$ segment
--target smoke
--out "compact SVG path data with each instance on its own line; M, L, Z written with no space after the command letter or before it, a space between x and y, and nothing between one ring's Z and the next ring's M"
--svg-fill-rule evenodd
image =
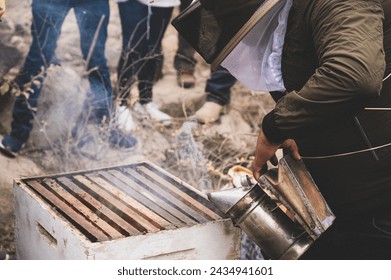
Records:
M86 120L91 113L82 108L90 85L86 76L85 61L80 50L80 34L74 12L70 12L66 17L61 30L61 35L58 40L55 57L50 61L51 65L44 65L41 75L45 77L42 87L42 92L38 101L38 109L34 112L33 129L25 149L22 153L26 152L31 157L38 161L44 168L48 168L52 172L64 172L76 169L91 168L102 165L101 160L109 160L107 154L109 147L107 141L103 142L107 137L107 131L98 130L97 126L88 126L83 122L80 126L83 132L92 138L91 145L84 145L82 151L79 145L80 139L72 134L72 130L80 121L79 117L82 112ZM25 0L23 10L31 11L31 1ZM22 38L30 39L30 28ZM30 26L32 18L30 14L25 26ZM95 156L92 162L90 155ZM16 21L13 16L9 20ZM118 60L115 56L113 64ZM10 8L10 18L12 12Z
M58 66L52 66L47 69L47 75L39 101L39 109L36 116L36 121L34 124L34 130L35 134L31 137L38 136L33 142L39 146L44 146L48 145L48 141L55 142L67 138L76 120L76 117L80 114L87 90L82 85L82 81L80 77L75 71L68 67Z
M192 121L188 121L184 123L176 137L175 141L176 145L176 153L179 163L179 165L183 168L191 175L189 179L197 184L197 188L201 191L205 193L209 192L213 189L212 182L208 174L207 164L207 160L203 152L203 147L201 143L196 142L193 136L193 130L197 127L197 123Z

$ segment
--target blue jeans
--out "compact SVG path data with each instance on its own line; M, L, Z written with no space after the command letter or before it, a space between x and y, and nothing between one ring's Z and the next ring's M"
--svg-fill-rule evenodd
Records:
M214 102L221 105L226 105L230 103L230 98L231 94L230 90L232 86L236 83L236 79L223 67L219 66L217 70L211 72L211 76L208 80L206 84L205 90L207 94L206 99L208 101Z
M146 104L152 100L152 88L158 59L161 59L161 43L163 36L170 21L173 8L150 7L150 11L148 6L140 3L136 0L130 0L118 4L122 30L122 50L120 60L118 66L118 96L123 102L128 98L131 87L136 80L138 80L139 100L140 104Z
M12 130L10 134L5 136L3 143L17 152L27 140L32 129L32 122L45 75L40 68L46 68L50 65L54 55L63 22L70 9L74 8L80 35L80 45L83 57L86 61L93 42L95 34L102 16L104 16L103 23L99 31L95 45L88 62L87 69L97 68L89 73L88 77L90 84L90 88L84 108L90 110L98 123L104 116L108 117L112 104L112 90L107 62L105 56L105 45L107 37L107 28L109 20L109 4L107 0L32 0L32 11L33 19L31 28L32 42L26 60L16 81L21 89L33 80L39 81L40 83L32 83L30 95L27 100L24 95L18 96L14 104L13 113Z

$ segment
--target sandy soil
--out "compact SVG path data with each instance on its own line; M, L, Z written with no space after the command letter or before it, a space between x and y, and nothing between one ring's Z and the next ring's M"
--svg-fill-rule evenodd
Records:
M72 140L69 136L72 119L80 108L88 84L83 77L83 64L78 43L79 36L72 12L64 24L61 37L58 43L57 55L61 62L61 66L50 69L42 95L33 133L26 147L16 159L9 159L0 154L0 249L7 250L15 259L14 222L14 201L12 192L13 180L18 178L72 171L86 170L92 168L125 164L144 160L151 161L203 191L225 188L230 182L230 178L227 174L228 169L236 164L249 165L254 151L259 120L273 106L273 102L267 94L254 93L237 83L232 90L232 101L219 122L202 126L188 121L189 116L202 105L205 97L204 86L210 72L208 65L197 55L198 63L196 70L197 86L193 89L183 89L176 84L176 73L172 65L177 43L177 35L174 29L170 26L165 35L163 46L165 56L162 80L158 81L154 89L154 98L163 110L174 117L174 124L167 129L145 119L136 118L138 127L134 134L140 142L136 151L126 153L111 149L103 143L97 147L95 160L72 153ZM30 41L29 29L31 18L29 0L22 0L9 2L7 15L0 27L1 45L18 51L10 61L11 67L4 69L0 73L4 78L11 80L17 73L23 58L27 53ZM115 70L119 55L121 35L116 5L111 1L112 8L107 46L107 56L114 84L116 80ZM0 134L3 135L10 130L11 108L14 96L0 96ZM5 57L0 55L1 64L5 64ZM182 151L191 151L186 155ZM69 108L75 109L70 113Z

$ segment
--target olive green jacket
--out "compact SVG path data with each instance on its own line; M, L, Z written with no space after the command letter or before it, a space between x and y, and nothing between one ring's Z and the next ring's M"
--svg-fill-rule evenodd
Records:
M290 138L295 139L310 171L335 209L340 210L348 204L353 212L357 206L371 210L376 206L391 205L391 147L347 156L326 158L330 156L364 150L391 143L391 111L381 110L367 110L363 108L391 108L391 78L382 81L391 71L391 0L293 0L293 5L290 12L282 59L282 69L284 82L287 92L278 101L274 110L266 115L262 123L262 129L270 141L277 142ZM383 174L379 173L384 170L389 170ZM324 158L318 160L313 157Z
M309 128L318 128L322 130L326 127L334 125L334 121L353 116L370 101L378 97L382 84L382 80L385 74L385 55L383 45L383 22L384 16L381 1L353 0L344 1L332 0L295 0L288 21L288 27L284 47L282 65L284 83L288 93L280 99L273 113L276 133L270 136L272 140L280 140L284 138L306 137Z

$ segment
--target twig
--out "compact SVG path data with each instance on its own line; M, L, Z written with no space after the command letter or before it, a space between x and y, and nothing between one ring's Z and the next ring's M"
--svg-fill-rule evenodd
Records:
M182 100L182 109L185 119L188 119L188 115L187 115L185 103L183 98Z
M99 22L98 26L94 34L94 36L90 47L89 50L85 64L85 71L88 71L88 66L97 41L103 22L104 21L106 16L104 15L102 15Z

